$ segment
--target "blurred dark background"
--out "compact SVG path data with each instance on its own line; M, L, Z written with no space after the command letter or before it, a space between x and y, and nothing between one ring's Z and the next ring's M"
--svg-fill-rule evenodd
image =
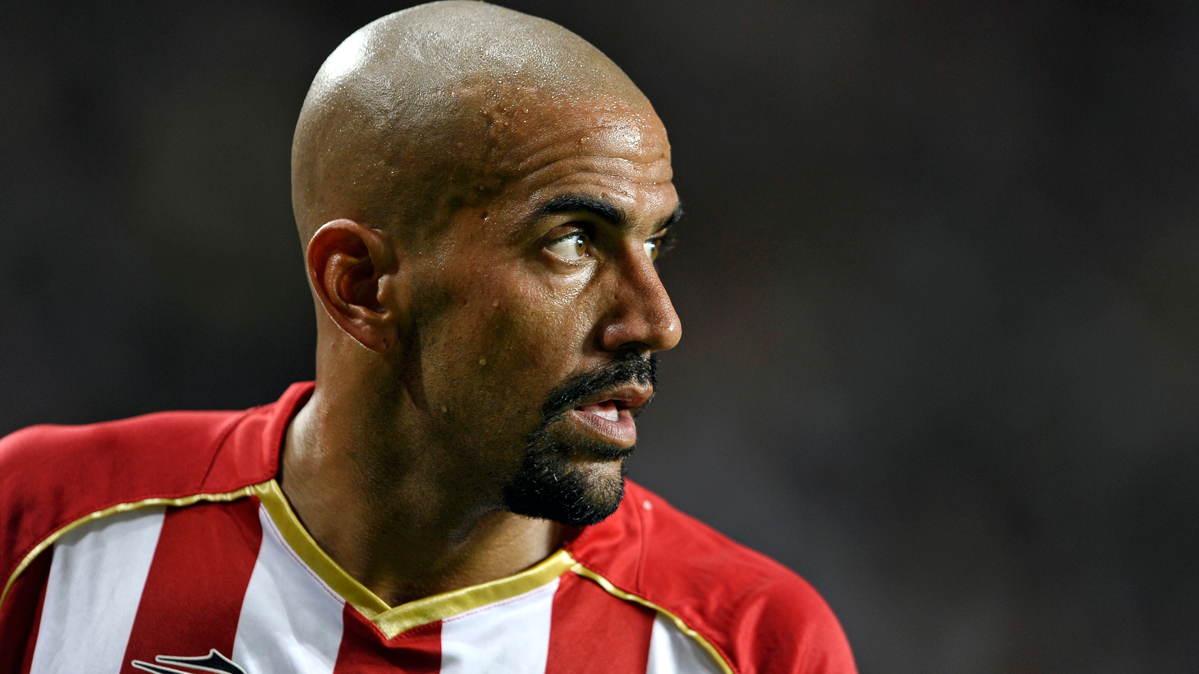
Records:
M512 0L501 4L559 21L609 53L650 96L671 133L678 186L689 211L679 246L661 267L686 329L681 347L663 358L662 394L646 417L631 475L738 540L769 553L810 579L839 613L864 672L1199 672L1199 16L1199 4L710 0L576 3ZM0 434L39 422L82 423L170 408L238 408L274 400L291 381L312 377L314 326L290 211L288 169L290 134L307 86L326 54L361 24L406 5L377 2L117 2L0 4Z

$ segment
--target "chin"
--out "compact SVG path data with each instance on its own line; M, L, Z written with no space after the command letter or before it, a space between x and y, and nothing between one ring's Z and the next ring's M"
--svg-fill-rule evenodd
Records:
M569 526L586 526L599 523L615 512L624 496L625 459L632 450L601 443L602 447L593 446L595 442L565 443L544 438L532 438L529 444L520 469L503 489L504 506L507 511L526 516L550 520Z

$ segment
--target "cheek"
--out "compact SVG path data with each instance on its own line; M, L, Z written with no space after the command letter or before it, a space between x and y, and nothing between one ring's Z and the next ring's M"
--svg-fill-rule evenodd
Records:
M428 355L442 361L429 392L438 404L447 404L456 432L482 437L509 431L523 437L540 422L540 412L549 392L579 370L581 346L587 334L578 312L542 297L538 293L512 292L492 293L476 304L462 306L450 319L464 329L446 332L436 353Z
M577 372L594 328L591 280L587 274L547 276L518 263L508 267L477 268L457 274L438 285L445 309L435 329L437 344L425 355L444 358L438 367L448 386L483 389L536 396ZM460 390L448 395L471 397L469 392Z
M487 322L489 327L482 343L483 350L493 354L497 367L506 365L514 371L533 370L543 373L550 373L559 369L572 370L580 355L589 330L586 314L572 296L563 297L560 293L546 292L542 287L517 288L493 300L492 313Z

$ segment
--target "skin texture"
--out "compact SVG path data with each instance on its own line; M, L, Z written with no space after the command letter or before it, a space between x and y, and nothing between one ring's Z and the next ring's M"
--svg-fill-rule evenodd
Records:
M548 398L565 384L677 344L682 329L650 257L678 209L665 130L646 99L617 67L589 44L554 24L482 3L445 1L386 16L351 36L324 64L304 105L293 146L293 200L318 316L317 390L289 427L283 454L282 488L315 540L347 571L391 605L523 571L553 552L572 531L555 522L511 513L504 491L520 471L531 434L538 430L563 446L580 447L564 459L566 471L603 505L616 506L624 455L634 442L629 419L653 392L648 382L624 381L577 403L613 400L624 409L617 429L578 406L547 425L542 413ZM589 200L619 215L614 219L571 205Z

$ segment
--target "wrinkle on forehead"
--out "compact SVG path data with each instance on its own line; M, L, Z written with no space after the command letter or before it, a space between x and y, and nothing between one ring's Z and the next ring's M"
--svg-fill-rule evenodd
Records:
M581 154L592 152L642 163L669 157L669 148L659 121L644 99L631 103L606 96L596 96L589 99L564 101L544 95L540 89L521 84L509 87L477 86L463 89L455 93L470 107L476 110L481 128L478 163L489 170L509 174L518 174L536 164L539 155L565 142L573 145L574 152Z

